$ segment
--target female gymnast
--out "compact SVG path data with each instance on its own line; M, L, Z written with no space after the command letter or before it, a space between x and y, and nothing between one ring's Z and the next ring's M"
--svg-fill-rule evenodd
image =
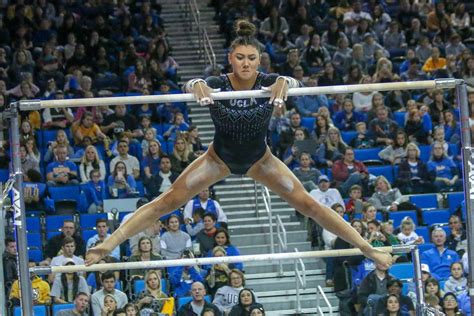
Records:
M265 141L270 119L274 106L283 107L286 100L288 87L299 87L299 82L292 78L269 74L264 74L257 71L260 60L259 42L254 38L255 27L244 19L236 23L237 38L233 42L228 56L233 72L219 77L210 77L205 80L199 79L190 80L186 86L187 91L193 93L200 105L207 105L216 130L213 143L209 146L208 150L189 165L167 191L154 200L138 209L130 219L121 226L104 242L88 251L85 264L90 265L95 263L124 241L145 229L158 218L180 207L201 191L231 174L245 174L266 186L285 200L293 207L306 216L310 217L322 226L361 250L366 256L387 267L391 264L391 255L376 249L368 243L346 222L338 214L314 200L306 191L300 182L282 161L273 156ZM213 101L210 94L217 89L224 91L257 90L266 89L272 93L270 99L254 98Z

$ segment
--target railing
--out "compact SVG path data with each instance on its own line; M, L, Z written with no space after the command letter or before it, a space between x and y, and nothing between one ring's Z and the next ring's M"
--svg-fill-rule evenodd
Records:
M262 187L262 196L265 208L265 210L268 216L269 220L269 228L270 240L271 254L275 253L274 245L273 226L273 219L271 202L271 198L270 193L267 187L263 186Z
M295 276L296 288L296 314L300 314L301 312L300 288L301 286L304 290L306 287L306 270L305 265L301 258L300 259L296 259L294 263ZM295 252L299 252L297 248L295 248ZM298 264L301 266L301 270L299 269Z
M286 252L287 250L287 233L283 223L279 214L276 217L277 224L276 226L277 230L278 248L280 253ZM283 274L283 266L282 261L279 261L279 273L281 277Z
M330 316L334 315L333 314L333 309L328 299L321 286L317 286L316 290L317 298L316 303L319 316L320 315L324 315L324 311L323 311L320 303L321 303L320 297L321 299L321 296L323 300L328 307L329 313Z

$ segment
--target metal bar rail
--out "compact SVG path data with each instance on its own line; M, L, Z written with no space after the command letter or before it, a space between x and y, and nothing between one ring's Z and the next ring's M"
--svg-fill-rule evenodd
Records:
M295 260L294 265L295 274L296 290L296 313L299 314L301 313L300 286L304 289L306 288L306 270L305 265L301 258L299 258ZM294 252L298 253L298 249L296 247ZM301 266L301 270L299 269L298 264Z
M277 235L278 243L279 253L286 252L287 250L287 232L281 219L280 215L276 214L276 221ZM282 261L279 261L279 274L283 276L283 266Z
M317 299L317 308L318 312L320 315L324 315L324 312L321 307L320 301L320 297L322 297L322 298L328 307L329 313L330 316L334 315L333 314L333 308L328 299L321 286L318 285L316 289Z
M266 213L267 213L269 220L269 225L270 243L271 253L274 254L275 252L274 245L273 224L273 218L272 211L271 198L270 193L267 187L262 186L262 196L265 208Z

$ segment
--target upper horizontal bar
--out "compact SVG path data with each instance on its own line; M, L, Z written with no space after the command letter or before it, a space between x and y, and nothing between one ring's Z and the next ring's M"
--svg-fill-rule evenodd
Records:
M182 94L151 95L137 96L95 98L69 99L49 100L23 100L19 102L20 106L20 110L25 111L37 110L51 108L94 106L99 106L125 104L164 103L183 102L190 102L195 101L193 94L188 93ZM384 91L401 90L434 89L446 89L455 88L457 84L462 84L464 80L447 78L449 79L441 79L422 81L401 82L347 85L343 85L319 87L306 87L289 89L288 94L290 96L312 95L325 94L342 94L358 92ZM249 98L261 98L270 97L270 92L262 90L245 90L241 91L216 92L211 94L214 100L236 99Z
M178 266L211 265L219 263L230 263L262 261L267 261L290 260L308 258L320 258L331 257L352 256L361 255L362 253L357 247L350 249L330 250L269 254L247 255L220 257L211 257L188 259L167 260L153 261L127 262L100 264L95 264L90 266L78 265L35 267L29 269L39 275L54 273L87 272L100 271L137 269L158 269L167 267ZM392 247L381 247L377 249L390 253L405 253L417 246L394 246Z

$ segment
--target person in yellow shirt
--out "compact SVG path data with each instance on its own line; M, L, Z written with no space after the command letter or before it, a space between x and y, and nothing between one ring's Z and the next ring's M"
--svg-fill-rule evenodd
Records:
M90 137L90 138L94 144L99 141L105 141L106 135L102 133L98 125L94 123L94 116L92 112L85 112L80 120L73 123L71 130L73 134L75 143L77 145L83 145L84 137Z
M438 70L440 69L444 69L446 67L447 63L445 58L440 57L440 52L439 48L433 46L432 50L431 57L428 58L422 68L423 71L427 73L433 73Z
M36 273L30 272L30 278L32 282L33 300L34 305L49 305L51 302L50 291L50 287L49 283L45 281L35 274ZM19 288L19 281L15 280L12 286L9 298L11 302L15 305L20 305L20 301L21 295ZM29 267L33 267L37 265L33 262L29 262Z

